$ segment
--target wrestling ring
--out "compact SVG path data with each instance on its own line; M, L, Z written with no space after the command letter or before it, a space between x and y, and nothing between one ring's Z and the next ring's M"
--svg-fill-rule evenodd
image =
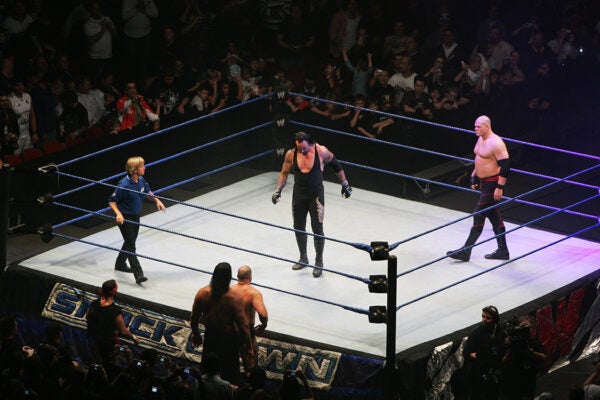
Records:
M382 360L397 353L474 325L482 307L494 303L502 313L519 307L595 272L600 245L588 237L598 234L598 217L588 210L598 209L599 157L503 137L512 155L513 149L531 148L545 157L572 157L585 166L560 177L525 170L518 161L513 166L503 200L494 207L526 209L527 222L513 224L505 214L506 233L511 259L507 261L487 260L482 256L497 248L489 221L466 264L446 257L446 251L461 246L471 227L472 213L440 206L414 196L405 196L407 187L428 194L437 188L457 193L465 209L474 209L478 193L453 181L443 181L395 168L396 152L419 154L415 158L442 159L468 169L473 159L392 141L369 138L270 113L239 114L246 107L260 107L278 101L277 96L259 98L247 103L62 162L46 164L39 169L47 179L57 179L57 191L38 198L50 217L58 210L68 211L69 219L44 223L39 232L47 242L53 237L65 243L19 263L21 267L68 280L75 294L81 295L79 287L96 287L108 279L116 279L125 298L139 299L140 306L128 322L143 347L154 347L174 355L184 352L189 359L197 361L198 350L189 347L184 324L168 317L165 308L189 313L196 290L209 283L214 266L223 260L230 263L234 271L243 264L253 268L253 285L261 291L270 316L266 336L260 339L259 365L271 370L270 378L289 368L305 368L310 381L318 388L330 389L335 372L322 363L330 351ZM326 145L340 159L354 192L349 199L341 199L335 176L326 174L325 244L323 277L313 278L310 267L295 272L291 268L298 258L291 213L292 175L278 205L270 204L282 159L282 149L292 146L292 131L309 131L318 143ZM113 270L122 239L109 207L103 206L123 173L126 158L138 154L146 159L146 177L155 195L167 206L166 212L156 212L149 203L142 216L136 251L149 281L138 285L131 275ZM394 115L405 123L428 126L466 140L471 148L475 142L473 131ZM291 358L273 356L274 340L294 342L310 356ZM66 227L91 220L101 221L103 229L87 236L77 237L64 232ZM540 227L544 222L558 218L575 223L560 234ZM171 325L182 327L172 342L154 334L161 323L165 330ZM383 147L382 162L370 165L358 156ZM530 181L530 190L518 193L511 188L512 181ZM202 138L181 140L174 136L187 129ZM210 134L196 127L210 120ZM109 176L97 176L95 169L110 170ZM551 193L559 192L563 195L554 205ZM309 259L314 260L314 247L309 239ZM238 130L220 132L221 123ZM361 150L347 152L346 141ZM386 292L398 291L391 303ZM393 323L386 323L386 314L394 316Z

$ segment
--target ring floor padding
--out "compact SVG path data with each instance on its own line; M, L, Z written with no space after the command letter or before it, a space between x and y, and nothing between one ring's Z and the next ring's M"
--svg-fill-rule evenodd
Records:
M494 303L502 313L547 294L595 271L600 244L575 238L570 239L479 277L400 309L397 316L396 351L401 351L477 323L481 307ZM314 279L309 268L293 272L290 263L142 227L137 244L137 253L194 267L209 272L222 260L231 263L235 272L240 265L247 264L253 268L255 283L367 310L371 305L386 305L385 294L370 294L365 283L326 271L320 279ZM74 241L21 262L22 266L97 286L107 279L118 279L120 292L142 299L189 311L196 291L209 282L211 275L141 258L148 282L136 286L132 275L113 271L116 252ZM325 236L350 242L386 241L393 243L460 218L464 213L355 188L350 199L341 199L339 184L325 182ZM369 324L367 316L338 307L266 289L261 289L269 312L268 330L377 356L385 356L385 324ZM180 205L170 206L165 212L155 212L142 218L142 223L293 260L298 256L293 232L266 226ZM190 203L288 227L292 227L291 202L293 179L291 175L278 206L271 203L271 196L277 181L277 173L265 173L191 199ZM472 259L467 264L445 259L398 279L398 305L501 263L484 259L483 255L496 249L495 241L490 241L473 249ZM397 256L399 273L423 264L461 246L469 231L472 221L468 219L399 246L392 254ZM372 262L367 253L345 244L328 241L325 246L325 268L367 278L372 274L386 274L387 262ZM560 235L524 227L507 236L512 257L523 254L559 239ZM123 240L116 226L84 238L95 243L119 248ZM489 220L480 241L492 236ZM314 247L309 236L309 256L314 263ZM507 230L514 228L514 224L507 224Z

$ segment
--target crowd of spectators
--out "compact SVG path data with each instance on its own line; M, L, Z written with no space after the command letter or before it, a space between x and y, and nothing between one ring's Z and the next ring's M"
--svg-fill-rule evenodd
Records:
M0 391L6 400L34 399L63 400L71 399L158 400L235 399L244 400L277 399L288 400L313 399L312 391L302 371L287 371L282 382L278 384L268 383L265 370L257 367L251 371L243 383L238 386L231 384L220 377L220 361L214 353L207 354L201 368L196 364L181 361L159 353L154 349L143 349L125 344L115 345L110 357L104 360L81 360L63 337L63 326L55 322L47 322L44 337L37 338L39 342L26 344L15 316L6 315L0 318Z
M467 5L460 1L442 0L419 1L353 0L304 1L234 0L217 1L201 0L93 0L62 2L11 0L0 7L0 116L0 156L32 157L25 152L30 146L49 153L57 148L73 146L106 134L124 134L131 130L152 131L247 101L281 86L312 99L295 96L287 98L288 112L311 117L319 124L386 140L410 141L414 133L400 116L468 128L473 115L489 114L503 136L518 136L530 132L544 132L538 139L553 144L561 144L555 123L571 112L593 107L593 92L598 89L598 68L600 64L600 25L596 1L485 1Z

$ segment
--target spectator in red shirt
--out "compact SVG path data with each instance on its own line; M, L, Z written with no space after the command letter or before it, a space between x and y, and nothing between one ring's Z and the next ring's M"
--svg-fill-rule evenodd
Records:
M116 107L121 125L121 130L131 130L135 128L149 126L150 121L152 124L152 130L157 131L160 126L160 121L158 115L154 113L142 95L138 94L135 82L131 81L126 83L124 94L116 103Z

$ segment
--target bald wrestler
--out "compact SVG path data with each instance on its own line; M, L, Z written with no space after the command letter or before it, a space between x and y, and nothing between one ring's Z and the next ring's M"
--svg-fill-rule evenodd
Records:
M237 275L238 282L230 287L231 291L239 295L243 301L245 314L249 324L249 328L251 333L253 350L256 364L258 355L258 345L256 335L260 335L266 329L268 321L268 313L261 293L251 285L252 279L252 271L249 266L245 265L239 268ZM261 324L255 327L255 316L257 313Z
M477 118L474 125L475 132L478 138L474 150L475 155L474 164L474 169L471 176L471 189L481 189L481 194L474 213L494 205L501 200L510 168L510 160L507 148L502 138L492 131L491 121L489 117L482 115ZM486 212L473 215L473 224L468 238L463 247L447 252L448 257L462 261L469 261L471 253L471 248L467 248L475 243L482 232L486 217L490 220L495 235L503 234L506 230L499 209L496 207ZM497 250L490 254L485 255L485 259L500 260L506 260L510 258L505 235L501 235L496 238L498 246Z

